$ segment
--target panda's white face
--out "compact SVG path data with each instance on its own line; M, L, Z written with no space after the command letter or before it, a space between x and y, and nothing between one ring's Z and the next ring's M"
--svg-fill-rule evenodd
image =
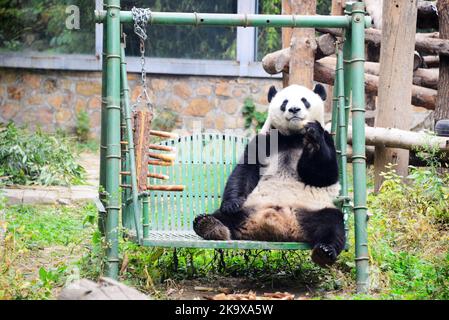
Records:
M307 123L317 121L324 125L324 105L323 101L327 97L324 89L321 85L317 85L313 91L303 86L297 85L291 85L278 92L272 86L269 93L268 98L270 102L267 121L262 131L272 128L278 129L280 133L287 135L297 133L301 131Z

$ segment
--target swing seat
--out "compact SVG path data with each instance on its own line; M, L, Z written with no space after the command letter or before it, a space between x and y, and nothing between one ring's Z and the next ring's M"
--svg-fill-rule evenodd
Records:
M196 215L205 213L209 214L214 212L219 206L224 187L228 177L237 163L248 141L246 137L223 134L200 133L175 139L161 141L160 145L175 147L177 156L174 165L169 167L159 166L149 166L149 172L164 174L169 176L170 183L186 186L183 192L151 191L148 200L150 209L148 231L144 233L142 245L152 247L176 247L222 249L289 249L300 250L311 249L308 243L287 242L243 241L242 240L222 241L205 240L194 233L192 223ZM150 185L161 184L161 180L149 178Z

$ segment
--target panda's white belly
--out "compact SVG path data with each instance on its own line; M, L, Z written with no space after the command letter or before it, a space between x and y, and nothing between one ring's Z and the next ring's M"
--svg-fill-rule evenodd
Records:
M333 201L338 195L340 188L339 184L337 183L328 187L315 187L306 185L298 179L296 168L302 152L301 149L294 149L278 154L278 160L277 165L271 161L265 169L264 174L255 188L250 194L243 205L245 209L257 210L275 206L286 207L292 210L299 208L315 211L325 208L335 208Z

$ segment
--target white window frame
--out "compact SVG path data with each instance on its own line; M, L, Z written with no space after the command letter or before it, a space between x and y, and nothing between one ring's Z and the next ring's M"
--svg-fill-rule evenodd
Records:
M263 70L261 62L257 61L257 49L256 45L257 41L256 27L237 27L236 60L211 60L167 58L147 58L147 72L151 74L161 74L207 76L233 76L237 77L278 78L279 75L271 76ZM0 67L46 69L85 71L100 71L102 64L102 43L103 29L101 24L95 24L95 54L52 54L36 52L12 52L0 53ZM237 0L237 13L256 13L258 0ZM140 59L136 57L127 57L127 66L128 72L140 72ZM96 9L100 11L103 7L103 0L96 0Z

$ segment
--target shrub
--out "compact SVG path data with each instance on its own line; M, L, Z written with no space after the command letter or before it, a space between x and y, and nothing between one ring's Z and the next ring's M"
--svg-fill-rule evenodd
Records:
M242 115L244 116L245 120L245 128L248 129L252 127L253 127L257 130L256 131L260 130L263 126L267 117L268 112L261 112L256 110L256 106L251 98L246 98L244 102L244 106L242 110Z
M86 111L82 110L77 114L76 123L76 134L77 136L79 141L84 143L88 141L89 137L90 127L90 122L88 113Z
M0 171L3 176L3 181L8 184L18 184L61 185L78 184L84 182L84 177L85 171L83 167L76 163L74 152L70 139L59 135L51 135L38 130L32 133L25 129L16 127L12 122L5 126L0 126Z

